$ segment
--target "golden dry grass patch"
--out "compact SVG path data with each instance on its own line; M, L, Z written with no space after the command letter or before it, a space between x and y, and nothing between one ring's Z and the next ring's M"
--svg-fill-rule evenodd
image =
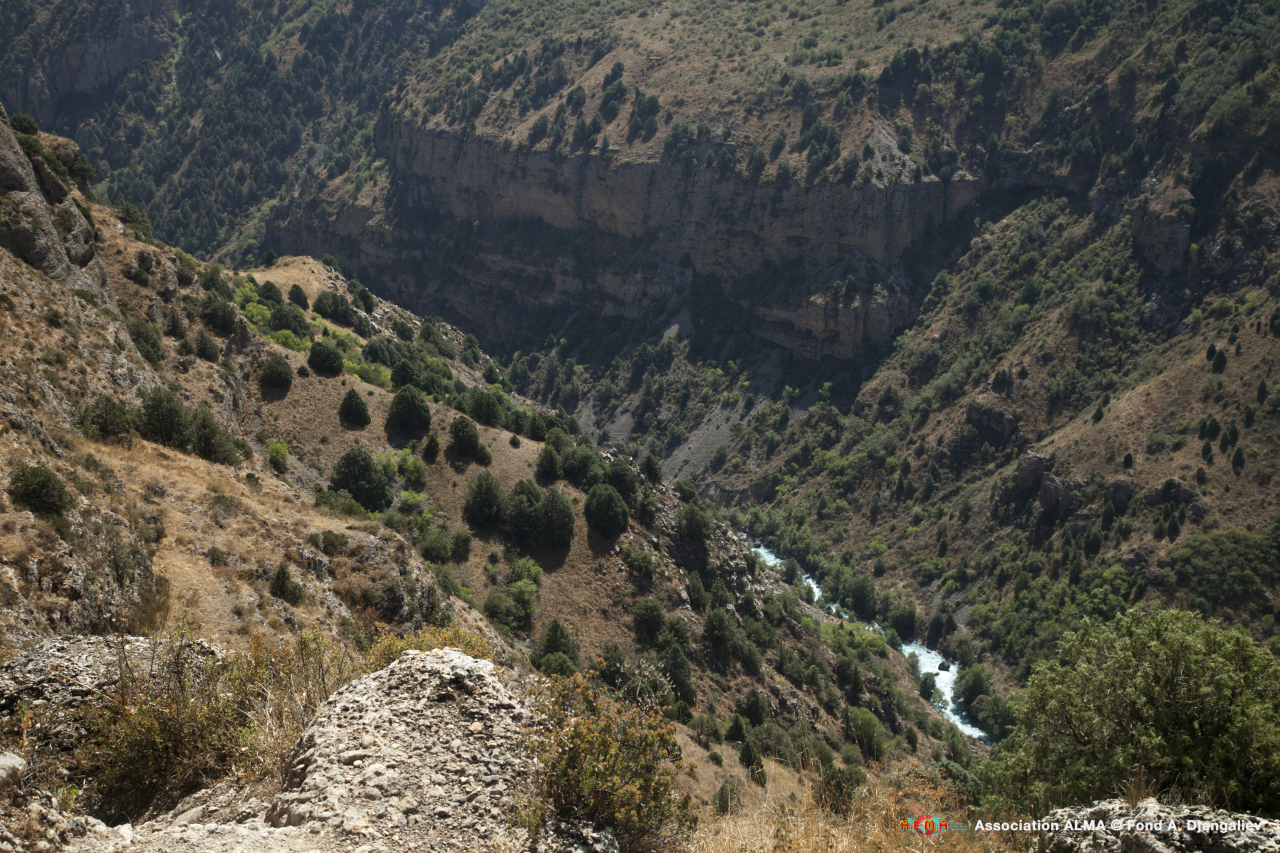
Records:
M991 833L972 830L976 817L972 809L959 802L951 790L939 784L916 758L874 767L843 815L821 808L812 773L794 779L777 774L776 765L767 767L770 778L762 792L745 800L741 811L722 816L707 809L690 843L690 853L860 853L875 851L986 853L1027 850L1036 842L1029 833ZM942 816L950 823L964 822L971 829L924 836L902 828L902 823L923 815Z

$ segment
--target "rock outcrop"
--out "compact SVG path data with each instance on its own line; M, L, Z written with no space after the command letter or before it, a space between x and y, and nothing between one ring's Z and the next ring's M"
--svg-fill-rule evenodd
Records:
M955 217L977 196L982 182L962 175L946 183L936 179L888 185L761 183L667 159L622 164L594 155L560 157L548 152L504 148L492 139L423 129L398 117L381 121L376 145L396 171L394 198L356 203L334 217L321 210L296 211L269 226L268 241L294 253L337 252L345 267L375 281L384 294L419 312L461 317L481 337L519 341L562 326L573 313L632 321L652 320L690 290L694 272L716 278L726 299L748 312L755 334L806 357L850 358L889 344L917 309L906 289L893 288L890 277L906 284L901 258L906 248L936 226ZM835 299L831 284L852 274L858 290Z
M40 158L28 159L9 126L4 109L0 106L0 246L51 278L74 288L102 294L105 281L105 271L96 256L93 244L93 231L69 195L68 189Z
M166 816L139 825L90 834L71 849L89 851L127 849L168 853L181 843L183 850L205 853L235 849L261 851L349 851L381 853L391 850L515 851L528 849L523 831L512 829L510 814L526 777L527 763L517 747L522 725L530 721L529 713L500 680L495 666L451 648L426 652L408 651L388 667L348 684L332 696L287 757L288 774L282 790L267 804L226 783L188 797ZM618 845L610 831L550 821L535 847L543 853L616 853Z
M43 125L53 125L65 99L89 95L116 83L130 71L149 60L156 60L170 50L176 41L175 21L178 5L171 0L116 0L102 5L90 26L85 28L84 16L54 13L45 25L54 37L48 39L49 49L34 56L10 55L19 62L0 70L0 96L16 108L31 114Z
M1058 809L1047 816L1040 822L1059 825L1058 831L1041 831L1038 848L1030 853L1146 853L1280 853L1280 821L1192 806L1167 806L1146 798L1133 807L1118 799L1095 803L1091 806Z

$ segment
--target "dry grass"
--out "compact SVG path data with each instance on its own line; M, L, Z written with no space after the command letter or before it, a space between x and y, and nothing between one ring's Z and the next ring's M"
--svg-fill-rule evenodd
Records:
M851 853L855 851L922 851L926 850L981 851L1028 850L1035 842L1030 834L951 831L927 837L901 829L901 822L922 815L944 816L951 822L964 822L971 826L976 819L971 810L957 802L951 791L935 782L918 760L910 759L880 767L851 803L848 813L841 816L820 807L813 785L778 772L776 765L769 766L769 781L762 794L747 802L741 811L723 817L708 811L691 841L691 853Z

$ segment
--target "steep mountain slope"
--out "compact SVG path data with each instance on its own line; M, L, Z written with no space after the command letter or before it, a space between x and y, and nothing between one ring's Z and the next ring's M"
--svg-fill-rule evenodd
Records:
M747 778L766 757L783 782L805 768L839 768L859 780L862 762L917 752L963 780L972 747L918 691L912 666L873 633L837 624L764 565L689 491L662 485L660 468L596 449L572 420L504 391L499 366L452 326L414 317L313 259L286 257L267 269L231 272L155 242L148 219L135 208L95 204L61 180L42 190L33 164L6 123L0 123L13 249L2 254L6 335L0 354L15 380L5 388L6 431L13 448L2 469L9 487L1 518L5 640L15 652L47 633L183 632L256 654L279 643L345 643L358 650L418 627L454 623L487 638L500 661L562 674L602 658L605 679L625 694L650 698L681 724L684 750L711 763L686 783L705 806L726 778ZM205 776L165 785L149 782L128 796L87 775L85 805L114 820L170 807ZM758 756L739 770L719 757L723 725L735 722ZM53 739L39 755L39 773L84 773L86 758L61 756ZM74 143L49 138L74 161Z
M98 191L151 212L162 236L252 266L286 253L334 256L327 270L290 258L280 277L295 276L328 323L276 313L263 269L221 285L238 307L206 314L244 345L299 367L317 329L339 349L333 377L297 377L287 395L250 389L208 399L260 441L285 439L293 487L313 491L353 444L376 452L398 495L356 508L338 492L314 492L330 511L382 511L379 521L434 557L441 586L477 601L507 631L539 637L559 616L588 653L644 653L674 684L691 665L699 682L675 714L745 710L755 684L797 712L766 736L779 756L819 743L871 755L846 706L872 705L904 749L925 731L936 759L965 752L911 690L888 686L906 671L872 634L834 626L800 604L806 585L778 586L699 513L716 504L732 507L725 521L762 539L854 615L948 652L963 664L967 710L998 738L1014 723L1005 697L1075 628L1157 601L1240 624L1274 651L1280 534L1273 494L1280 426L1276 144L1275 4L1075 2L718 5L671 0L654 6L464 4L426 9L297 4L284 12L232 4L166 21L167 9L146 10L149 26L103 18L45 36L36 16L15 22L4 85L43 122L75 129L106 178ZM467 452L428 458L425 435L377 431L404 386L432 394L439 436L465 409L490 455L486 500L529 512L579 499L568 556L523 547L542 563L541 590L512 530L466 506L484 459ZM91 102L63 96L28 71L37 57L64 80L68 45L104 45L107 31L142 39L179 69L176 79L155 63L101 70L116 94ZM636 541L602 542L585 524L586 495L602 480L625 490L646 451L658 458L628 502ZM342 587L367 625L403 612L386 585L353 581ZM369 411L365 428L336 416L350 389ZM468 340L401 310L442 316L476 335ZM483 540L464 549L460 518ZM201 382L219 372L187 356ZM656 475L693 480L665 492ZM84 232L65 202L65 231ZM578 430L610 450L598 458Z

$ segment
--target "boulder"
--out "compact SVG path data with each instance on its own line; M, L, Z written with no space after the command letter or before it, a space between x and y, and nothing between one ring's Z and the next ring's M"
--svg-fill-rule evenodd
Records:
M1081 481L1069 478L1061 478L1051 474L1046 474L1042 477L1038 499L1040 506L1045 510L1057 512L1061 514L1069 513L1073 508L1076 495L1084 485Z
M1006 439L1016 435L1019 427L1017 419L1004 408L1003 400L993 394L986 394L969 403L966 408L966 421L978 429L996 433Z
M11 752L0 752L0 791L7 790L19 784L26 769L26 763L22 758Z
M1025 493L1029 493L1035 490L1040 483L1042 477L1049 467L1049 460L1045 457L1032 453L1024 453L1018 460L1013 476L1013 485L1019 490Z
M1106 483L1104 491L1104 501L1112 503L1117 511L1124 512L1136 492L1136 485L1131 477L1120 476L1111 479Z

